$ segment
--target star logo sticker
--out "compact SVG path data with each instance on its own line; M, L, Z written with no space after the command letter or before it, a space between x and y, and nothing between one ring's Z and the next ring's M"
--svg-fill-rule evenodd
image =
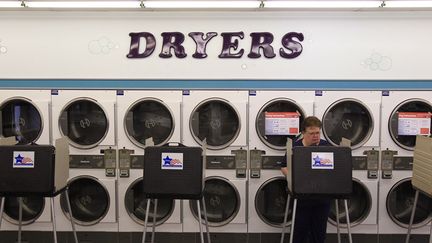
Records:
M172 160L173 159L168 156L167 155L164 159L163 157L164 165L170 165Z
M320 165L321 163L321 158L317 155L314 159L313 157L314 163L314 165Z
M16 163L22 163L24 158L25 157L22 157L19 153L17 157L15 157Z

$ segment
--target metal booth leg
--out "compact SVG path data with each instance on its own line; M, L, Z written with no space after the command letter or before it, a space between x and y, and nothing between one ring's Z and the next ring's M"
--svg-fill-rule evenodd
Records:
M21 239L22 227L22 204L23 202L22 197L18 197L19 207L19 223L18 227L19 225L18 232L18 243L21 243Z
M418 189L417 191L416 189L415 194L414 201L412 211L410 217L409 225L408 226L408 231L406 237L405 243L409 243L412 227L413 221L415 214L415 212L417 205L419 193Z
M204 195L201 200L202 200L204 214L205 226L206 227L207 237L208 243L211 243L209 228L208 224L208 220L206 207L204 197Z
M75 243L78 243L78 239L73 215L70 202L68 187L66 187L65 192L66 200L69 213L71 224L71 225L73 232L74 239Z
M283 243L284 241L285 236L285 232L287 221L288 216L289 212L290 200L290 194L288 193L287 197L286 206L285 210L283 223L282 226L282 232L281 239L280 243Z
M347 228L349 240L349 243L352 243L352 240L351 229L349 215L347 199L345 199L344 202L345 210L346 214Z
M1 225L3 216L4 206L4 202L5 198L3 197L1 197L0 200L0 227L1 229Z
M53 235L54 243L57 243L57 234L56 225L55 210L54 201L54 197L51 197L50 199L51 216L53 231Z
M339 200L337 199L335 199L335 204L336 214L337 230L337 237L338 243L341 243L340 226L339 215L339 204L338 206Z
M146 211L144 225L143 235L142 239L142 243L145 243L147 230L148 215L149 215L151 199L147 199Z
M152 233L151 242L154 243L155 233L156 221L157 209L158 203L158 199L154 199L154 209L153 218Z
M291 224L290 237L290 241L288 242L292 243L293 241L294 231L295 221L297 205L297 200L295 197L293 207L293 214Z
M429 243L432 243L432 222L431 224L430 235L429 239Z
M196 200L197 206L199 225L200 235L201 243L205 243L202 229L202 223L201 212L200 201L198 200Z

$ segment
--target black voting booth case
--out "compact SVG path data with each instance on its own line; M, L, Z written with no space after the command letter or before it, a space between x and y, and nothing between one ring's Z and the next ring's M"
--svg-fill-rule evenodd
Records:
M144 193L147 198L164 198L187 199L201 199L204 185L203 178L203 173L202 148L198 147L186 147L182 145L176 146L165 146L158 147L154 146L145 148L144 161L144 172L143 177Z
M288 177L288 185L290 190L295 197L315 197L338 198L347 198L352 192L352 164L351 149L347 147L321 146L307 146L305 147L293 147L291 173Z
M54 185L55 155L55 150L54 146L46 145L14 145L12 146L2 146L0 150L0 195L5 196L25 196L31 194L36 194L44 196L49 196L53 194L57 191Z

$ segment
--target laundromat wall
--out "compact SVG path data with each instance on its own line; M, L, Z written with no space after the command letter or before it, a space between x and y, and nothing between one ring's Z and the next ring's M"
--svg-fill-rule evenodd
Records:
M278 242L286 203L286 182L279 169L287 136L294 139L296 131L280 136L266 130L266 117L299 114L299 123L308 115L315 115L323 120L323 137L336 146L344 136L353 141L353 196L350 202L350 215L355 242L403 242L411 210L403 210L412 205L413 193L410 183L412 171L412 152L415 142L412 129L417 128L423 135L430 135L432 104L432 72L430 66L432 35L427 31L432 25L432 16L426 12L267 12L263 11L245 12L133 12L3 11L0 16L0 105L2 117L1 136L18 135L21 143L49 144L62 135L69 135L71 153L70 178L72 205L80 242L141 242L146 203L141 192L143 150L146 138L153 137L156 146L171 142L181 142L188 146L199 146L203 138L207 138L209 158L206 167L206 202L213 242ZM199 242L196 204L177 200L160 200L156 214L150 214L150 223L155 217L158 242ZM49 199L27 197L25 201L23 237L26 242L53 242ZM432 201L421 195L414 223L412 242L426 243L430 234ZM6 201L6 213L1 225L0 242L16 242L18 199L9 197ZM147 32L154 36L155 50L146 57L130 58L131 33ZM61 242L73 242L64 195L55 199L55 214ZM250 57L253 33L272 33L274 57L266 57L261 49L259 58ZM167 50L173 55L167 58L162 35L169 32L184 35L184 56L177 57L173 48ZM198 48L190 36L191 32L217 33L206 45L206 58L193 57ZM284 36L292 32L301 33L305 40L293 39L301 44L297 57L284 58L280 52L292 52L283 43ZM336 242L335 211L334 206L329 217L327 242ZM427 125L408 126L411 130L399 131L398 121L408 122L410 118ZM233 47L229 48L230 58L223 58L224 36L231 34ZM138 52L143 53L148 44L143 36ZM341 216L342 227L347 227Z

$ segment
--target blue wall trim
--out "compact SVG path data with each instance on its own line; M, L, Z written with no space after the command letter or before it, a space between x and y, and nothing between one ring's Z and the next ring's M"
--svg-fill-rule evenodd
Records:
M283 89L336 90L350 90L354 89L377 90L432 90L432 80L104 80L64 79L47 79L43 80L39 79L0 79L0 88L11 88L50 89L70 89L74 88L91 89L243 89L247 90L254 89Z

